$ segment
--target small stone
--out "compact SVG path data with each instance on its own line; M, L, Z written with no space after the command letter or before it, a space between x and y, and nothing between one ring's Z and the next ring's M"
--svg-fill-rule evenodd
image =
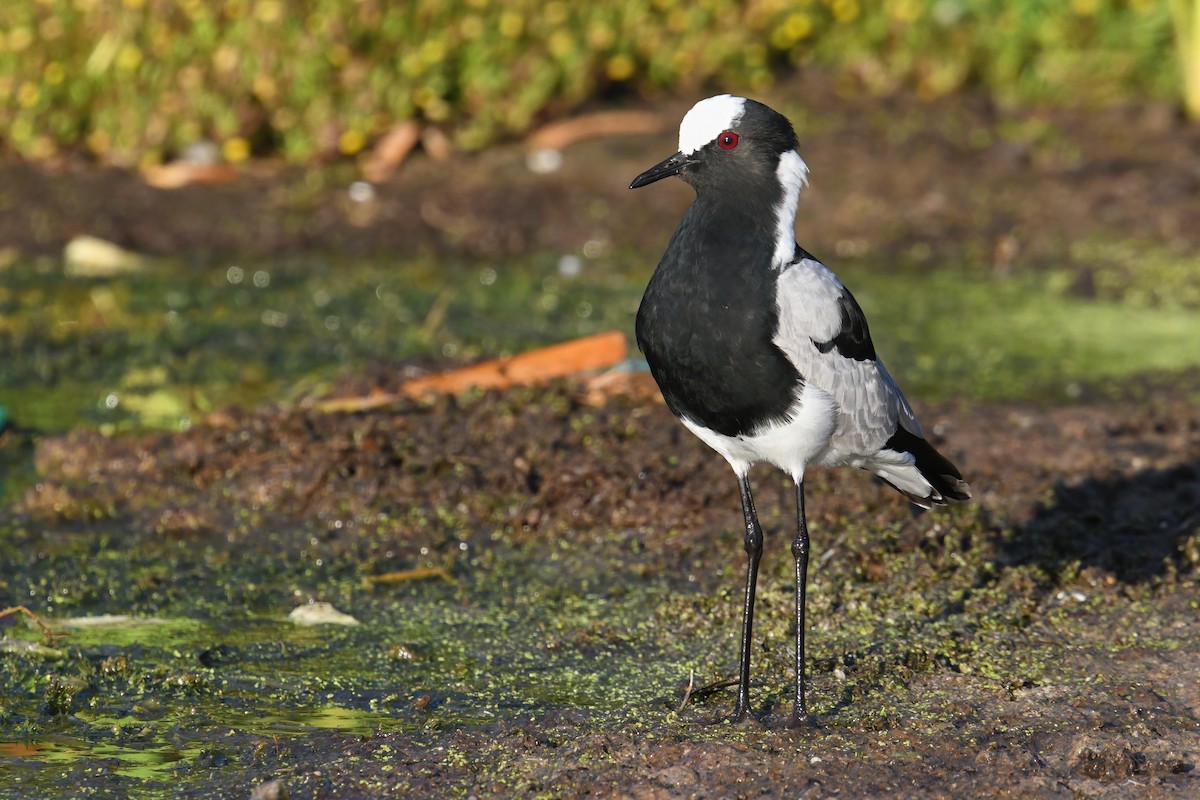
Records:
M356 626L360 624L357 619L336 609L333 605L327 602L315 602L296 607L287 617L296 624L309 626L325 624Z
M535 174L549 174L559 171L565 162L561 150L550 148L541 148L528 153L526 157L526 167Z
M662 786L670 788L690 786L694 785L699 781L696 771L684 765L677 765L660 770L653 775L655 782Z
M288 800L289 795L285 785L278 779L265 782L254 788L251 793L250 800Z
M73 277L94 278L113 277L141 271L145 266L144 257L99 238L85 235L76 237L69 241L64 250L64 262L66 275Z

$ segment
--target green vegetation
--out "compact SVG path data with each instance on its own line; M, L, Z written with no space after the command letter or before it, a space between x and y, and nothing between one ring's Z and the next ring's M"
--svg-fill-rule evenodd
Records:
M1197 19L1184 0L1168 5L1152 0L1040 0L957 2L826 0L705 0L701 2L608 0L587 4L534 0L427 0L398 4L375 0L237 0L216 4L193 0L45 0L0 6L0 143L30 158L83 150L108 163L158 162L204 136L218 141L229 160L272 153L300 163L318 156L355 155L398 121L412 119L446 128L460 147L474 149L614 91L697 93L707 87L759 91L787 68L820 65L836 76L881 92L906 84L931 97L975 84L1003 99L1100 101L1131 95L1184 96L1196 112ZM1177 49L1170 49L1174 17Z
M462 361L503 355L598 331L630 328L641 293L645 260L621 253L585 262L579 275L564 275L549 255L489 263L381 260L346 264L314 258L208 269L171 259L116 282L64 277L31 260L6 267L0 301L0 400L14 422L54 432L87 423L112 428L178 428L218 407L286 402L328 392L348 374L369 373L371 363L425 360ZM880 268L868 262L847 262L840 271L864 306L888 364L910 393L927 401L957 396L978 400L1064 400L1083 387L1140 374L1196 367L1198 355L1187 347L1159 347L1161 341L1200 341L1200 296L1187 280L1193 264L1165 250L1138 250L1114 244L1080 243L1080 256L1093 266L1094 298L1075 296L1071 272L999 280L969 276L968 269Z
M1191 118L1200 120L1200 0L1169 0L1174 24L1176 49L1181 71L1185 109Z

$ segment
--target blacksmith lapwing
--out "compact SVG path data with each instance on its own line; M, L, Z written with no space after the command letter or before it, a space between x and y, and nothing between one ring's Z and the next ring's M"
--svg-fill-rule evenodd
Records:
M684 116L679 133L679 151L635 178L629 188L638 188L675 174L692 186L697 196L679 224L646 289L636 319L636 338L667 404L687 428L726 459L736 474L744 515L747 567L735 721L750 712L749 681L754 597L763 538L746 473L755 462L767 462L788 473L796 484L798 524L792 547L796 568L796 681L793 723L809 721L805 698L805 599L809 541L802 482L808 465L848 465L872 472L922 508L971 497L961 473L925 439L914 412L876 353L861 306L830 269L797 245L794 229L799 195L808 173L792 126L784 116L756 101L725 94L700 101Z

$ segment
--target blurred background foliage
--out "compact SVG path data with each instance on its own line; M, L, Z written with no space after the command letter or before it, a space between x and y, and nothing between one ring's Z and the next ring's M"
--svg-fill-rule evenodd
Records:
M25 0L0 3L0 147L34 160L83 151L108 164L143 165L169 158L200 138L216 141L229 161L267 154L303 164L316 158L355 155L399 121L411 119L441 127L463 149L476 149L596 100L620 95L694 94L709 88L757 91L788 70L817 65L839 80L879 93L910 86L923 96L936 97L967 87L983 88L1002 102L1106 102L1133 97L1171 98L1188 107L1188 75L1196 71L1196 0L598 0L590 3L538 0L231 0Z

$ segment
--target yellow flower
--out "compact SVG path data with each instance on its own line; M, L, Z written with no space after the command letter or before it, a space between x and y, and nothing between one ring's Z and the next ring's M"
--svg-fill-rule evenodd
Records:
M402 56L400 66L402 73L408 77L415 77L421 75L424 70L424 65L419 53L414 51L410 51Z
M117 68L127 71L134 71L141 65L143 58L141 50L135 45L127 43L119 49L116 59Z
M33 35L29 28L21 26L12 29L8 35L8 48L14 52L20 52L27 48L31 43L33 39Z
M587 28L587 37L588 43L592 49L600 51L608 49L612 44L614 40L614 33L611 27L602 22L594 22Z
M254 15L261 22L268 25L278 23L283 17L284 9L281 0L259 0L254 7Z
M886 6L886 13L892 19L898 22L908 23L915 21L919 13L919 9L915 0L889 0Z
M499 30L506 38L516 38L521 35L524 29L524 21L520 14L512 11L506 11L501 14L499 22Z
M425 118L434 121L438 121L448 118L450 111L449 105L437 93L427 86L420 86L414 92L412 98L414 105L421 109Z
M366 143L365 135L361 131L354 129L349 129L341 134L339 138L339 150L346 155L353 155L362 150Z
M17 100L19 105L24 108L29 108L37 104L40 98L40 90L38 86L30 82L23 82L17 91Z
M789 15L773 32L771 38L771 43L776 49L783 50L789 49L798 42L809 36L813 28L813 24L809 15L803 12L796 12Z
M243 137L232 137L224 142L222 146L222 154L226 161L233 163L245 161L250 156L250 146L248 141Z
M421 58L425 65L431 66L439 64L444 61L446 54L446 47L444 42L439 39L427 39L422 45L420 49Z
M60 84L66 79L66 71L62 65L56 61L52 61L44 67L43 76L47 84L56 85Z
M555 57L561 59L571 53L574 48L575 44L574 40L569 31L560 28L552 33L547 42L547 50Z
M626 80L634 74L635 70L635 64L632 58L625 54L617 54L608 59L606 70L608 77L616 81L621 81Z
M253 80L253 92L256 96L265 101L270 101L274 99L277 94L277 85L274 77L267 73L260 72L256 74Z
M836 21L840 23L847 23L856 19L859 15L860 9L857 0L833 0L831 7L831 11Z

